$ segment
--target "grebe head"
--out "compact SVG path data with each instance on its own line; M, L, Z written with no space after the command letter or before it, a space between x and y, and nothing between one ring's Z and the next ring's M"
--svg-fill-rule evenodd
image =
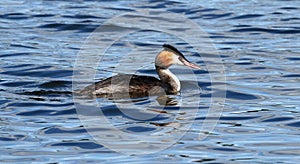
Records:
M174 47L170 45L166 44L163 45L164 49L156 56L155 63L155 65L159 67L167 69L169 67L174 64L183 65L185 65L192 68L196 69L200 69L200 67L195 64L192 63L187 60L181 52Z

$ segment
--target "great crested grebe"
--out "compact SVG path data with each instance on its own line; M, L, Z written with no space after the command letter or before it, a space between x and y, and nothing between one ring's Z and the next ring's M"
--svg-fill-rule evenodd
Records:
M86 87L78 93L82 94L81 95L111 98L124 97L129 97L134 98L143 97L151 95L172 94L176 94L180 91L181 87L179 79L168 69L171 65L177 64L180 65L184 65L196 69L200 69L200 67L188 61L181 52L174 47L165 43L163 46L164 49L156 56L155 61L155 68L160 80L154 77L150 76L137 75L125 74L120 74L116 75L95 83Z

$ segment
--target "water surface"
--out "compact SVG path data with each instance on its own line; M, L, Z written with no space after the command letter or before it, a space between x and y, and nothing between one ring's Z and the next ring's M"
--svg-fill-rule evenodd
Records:
M1 108L0 159L1 163L26 163L30 162L49 163L89 162L116 163L124 162L131 163L151 162L155 161L173 163L201 162L206 163L228 163L238 162L262 163L277 162L298 163L300 155L300 119L299 109L300 90L299 85L300 73L299 2L295 0L287 1L276 0L256 1L192 1L183 2L179 1L130 1L126 2L114 1L110 2L78 1L74 2L60 1L4 1L0 2L1 6L0 19L0 46L1 50L0 57L1 64L0 71L0 104ZM154 134L162 135L180 132L180 127L194 123L184 136L170 147L156 154L142 155L126 155L114 152L95 140L87 132L76 112L72 95L72 83L73 67L77 56L86 38L99 26L112 17L141 9L160 9L184 15L200 25L212 40L222 59L227 78L226 103L218 124L205 140L198 140L199 126L206 120L213 120L218 118L206 118L205 115L209 109L210 99L212 93L209 72L204 70L192 72L176 66L173 70L183 82L183 94L195 91L189 84L194 82L194 74L196 74L201 93L200 97L186 96L181 101L182 109L178 111L179 105L171 106L161 109L154 99L143 99L135 102L145 114L157 114L157 110L147 110L142 106L157 105L153 107L163 113L149 120L135 120L118 110L111 101L101 99L97 101L106 103L102 109L113 125L125 132L138 134L142 136ZM95 81L112 75L116 67L116 60L128 53L134 55L144 49L149 56L145 57L143 67L136 68L134 63L123 62L121 66L136 73L156 76L153 65L153 59L163 43L172 43L186 54L188 58L203 67L207 64L197 57L197 52L185 42L174 36L152 31L142 31L122 38L107 51L107 60L96 69ZM189 106L183 103L196 103L200 98L199 107ZM199 55L209 55L206 51ZM197 116L191 114L198 111ZM119 73L123 70L119 67ZM217 76L220 72L214 72Z

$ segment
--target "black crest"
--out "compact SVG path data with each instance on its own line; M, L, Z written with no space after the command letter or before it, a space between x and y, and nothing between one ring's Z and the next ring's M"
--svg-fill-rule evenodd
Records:
M166 49L171 51L180 56L187 61L188 61L184 56L178 49L173 46L168 44L164 44L163 47Z

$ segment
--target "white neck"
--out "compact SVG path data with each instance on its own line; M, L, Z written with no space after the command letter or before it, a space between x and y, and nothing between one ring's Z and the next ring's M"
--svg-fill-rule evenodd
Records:
M159 76L162 82L163 82L170 86L171 92L179 92L181 88L180 82L179 80L169 69L165 68L165 69L157 67L157 69L156 69Z

